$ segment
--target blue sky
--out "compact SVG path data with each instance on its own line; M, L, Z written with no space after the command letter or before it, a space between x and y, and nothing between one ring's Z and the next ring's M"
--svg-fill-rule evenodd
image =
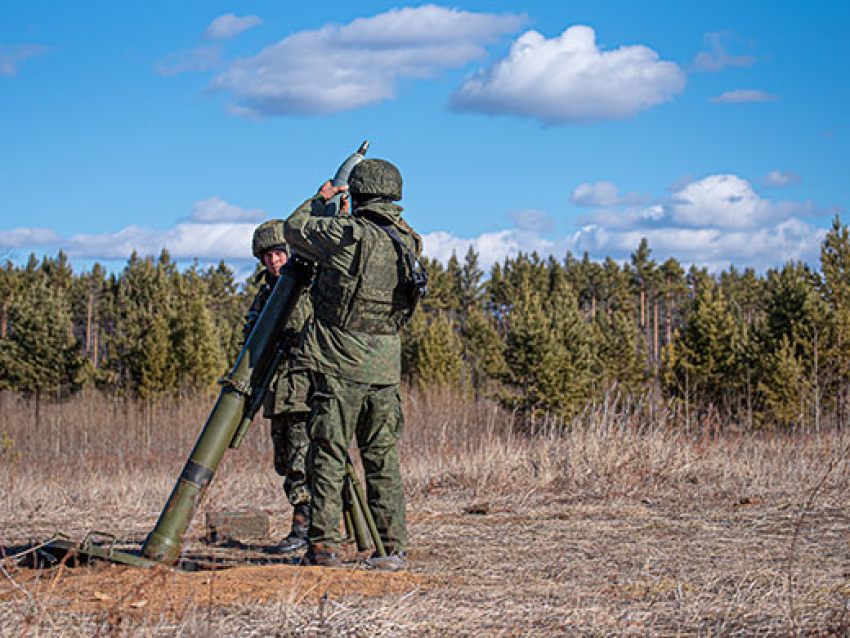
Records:
M834 216L847 210L846 170L850 97L846 35L850 29L850 3L843 1L686 2L676 1L465 2L456 4L242 2L29 2L6 0L0 6L0 256L21 264L29 256L66 251L81 270L96 260L119 269L132 251L157 255L163 247L182 263L229 261L241 274L251 269L250 236L257 223L292 212L365 139L371 140L370 156L393 160L405 176L405 217L424 237L426 254L443 260L474 245L487 266L519 251L626 259L645 236L659 261L671 255L687 264L768 268L796 258L817 265L820 239Z

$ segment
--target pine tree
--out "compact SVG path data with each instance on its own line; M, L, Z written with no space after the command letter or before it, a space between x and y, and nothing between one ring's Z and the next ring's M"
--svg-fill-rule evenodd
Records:
M175 309L171 323L171 345L176 365L178 382L181 388L210 389L218 378L223 374L226 364L219 337L210 309L210 303L204 280L198 275L196 266L192 268L176 279Z
M164 369L165 364L159 361L147 361L151 357L159 358L163 352L171 350L170 332L163 331L154 319L160 324L164 321L170 325L173 312L173 291L171 278L177 272L164 250L157 264L150 258L141 259L135 252L130 258L127 265L119 276L113 279L109 296L104 305L104 315L109 327L106 336L107 361L105 367L112 372L114 385L122 390L147 395L157 394L161 384L152 380L150 374L145 371Z
M801 359L796 352L796 348L787 335L783 335L776 348L764 357L764 376L759 386L765 405L765 414L762 422L768 427L786 428L803 425L810 411L808 401L812 394L809 376Z
M631 257L633 284L639 299L639 306L638 325L640 329L641 340L649 345L646 349L649 365L656 366L658 359L658 302L655 292L659 285L659 275L655 261L650 259L651 251L646 238L642 238L638 247Z
M428 327L429 319L434 314L423 309L418 309L412 316L410 320L405 326L401 333L401 365L402 375L408 379L411 380L417 376L419 371L419 346Z
M447 310L457 302L453 297L454 293L454 283L441 264L436 260L430 260L425 256L421 260L423 266L429 275L428 286L428 293L421 303L420 309L426 313L433 311L443 311Z
M671 257L660 266L661 280L662 282L660 292L664 297L664 346L671 344L674 330L681 322L681 313L683 305L689 291L684 275L684 270L676 259Z
M824 391L835 397L835 420L838 427L843 428L850 417L850 233L847 226L841 223L840 218L836 215L831 228L824 240L821 251L822 293L828 309L827 317L830 345L828 357L824 360L824 367L828 372L828 376L824 381Z
M573 266L578 275L574 279L580 305L588 318L593 321L597 319L598 306L603 294L604 271L601 265L590 260L589 254L585 251L582 261ZM565 267L569 272L570 268L565 259Z
M4 339L7 337L9 324L9 308L13 298L17 296L22 286L22 281L17 269L13 266L11 262L7 261L5 265L0 269L0 339Z
M495 321L491 315L480 309L474 308L466 319L465 325L462 330L462 339L466 361L469 367L471 380L474 388L479 389L487 384L488 380L503 377L507 370L504 357L505 344L499 332Z
M436 386L459 385L462 378L462 344L450 320L440 313L437 313L425 330L418 345L417 363L419 383L424 386Z
M771 386L771 379L782 382L768 367L771 356L782 348L790 348L804 375L796 392L802 397L803 415L810 424L819 429L825 401L831 401L831 397L825 393L822 378L824 374L824 362L829 359L828 310L819 292L820 278L803 263L787 263L782 269L768 271L764 304L764 320L761 331L765 365L761 387L766 394L776 395L779 389ZM778 396L788 396L789 389L784 388ZM783 361L791 361L791 357L784 357Z
M635 313L635 305L630 288L630 274L609 256L603 262L602 268L600 297L604 304L606 314L610 314L618 310L629 313Z
M135 389L140 396L148 399L157 397L164 394L173 394L178 388L178 377L177 370L179 363L172 347L170 315L166 313L155 313L140 336L141 338L140 349L145 355L138 358L138 366L135 372Z
M627 395L636 396L644 389L646 370L645 363L646 359L634 320L629 313L617 310L609 317L603 313L592 325L595 354L593 372L596 398L602 398L610 389L615 389Z
M471 244L465 256L464 262L458 271L456 288L462 314L466 317L473 309L481 307L483 292L482 279L484 274L479 265L479 257Z
M569 417L581 410L591 397L590 365L592 360L591 335L578 306L574 293L566 286L547 298L531 283L532 279L527 278L509 315L505 359L508 370L503 379L513 388L512 394L503 394L503 400L513 407L520 409L533 420L537 411L549 412Z
M668 393L685 401L688 409L703 413L719 412L725 420L735 417L738 397L746 378L744 354L744 327L731 312L721 292L706 281L697 291L692 312L672 345L665 350L664 382Z
M79 388L84 362L78 343L74 339L71 330L70 309L67 297L61 288L50 287L46 277L33 277L25 291L11 298L8 307L9 326L6 338L0 340L0 387L36 397L37 401L46 396L61 397Z
M446 264L445 275L447 286L447 292L445 300L446 306L445 310L450 311L454 317L461 311L461 299L459 282L461 268L456 254L454 251Z
M219 348L228 362L234 362L241 351L243 318L250 300L243 294L239 293L232 269L222 260L217 267L210 267L200 274L206 289L214 324L220 339Z

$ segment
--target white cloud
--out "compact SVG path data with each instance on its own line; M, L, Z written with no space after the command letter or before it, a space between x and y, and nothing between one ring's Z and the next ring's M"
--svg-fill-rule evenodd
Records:
M664 257L672 256L686 263L695 263L718 269L733 263L761 268L780 264L789 259L801 259L817 264L820 244L824 232L801 219L817 213L810 201L775 201L761 197L747 180L732 174L716 174L694 181L681 181L673 193L650 205L640 207L606 208L592 211L576 236L574 248L577 252L587 251L598 257L608 255L625 260L638 245L642 237L646 237L653 252Z
M819 264L820 245L826 232L800 220L790 219L774 225L747 231L712 228L679 228L635 229L623 231L606 229L598 226L588 226L581 229L574 246L576 252L586 251L597 257L610 255L616 259L625 260L636 249L642 238L646 238L655 256L664 259L671 256L685 264L697 264L715 271L732 265L754 267L761 270L783 264L788 260L802 260L813 265Z
M250 15L242 17L237 17L233 12L216 17L204 32L204 38L209 39L231 39L251 28L262 24L262 20L258 16Z
M543 256L551 254L562 254L562 248L567 245L563 240L555 241L544 238L533 232L517 229L511 229L491 233L487 233L471 238L461 238L444 231L439 231L423 235L423 250L424 254L445 264L454 252L461 259L471 245L478 254L481 266L486 269L510 256L514 256L520 252L528 253L535 252Z
M555 228L555 219L543 211L533 209L514 210L508 213L508 218L521 230L536 232L546 234L553 232Z
M513 114L537 119L549 123L580 122L631 118L639 112L667 101L683 90L686 83L685 75L675 63L661 60L656 52L644 46L624 46L611 51L600 51L595 40L595 31L590 26L572 26L556 38L548 39L536 31L529 31L520 36L512 46L508 56L467 80L451 97L451 105L455 110L480 112L488 114Z
M582 207L608 207L637 204L647 199L637 193L632 192L623 197L619 196L619 188L614 184L607 181L599 181L594 184L584 183L576 187L570 199L575 205Z
M0 231L0 249L27 249L42 246L48 246L57 242L61 238L54 230L50 229L28 228L18 228L6 231Z
M135 251L141 255L159 255L163 248L168 250L174 260L188 260L197 259L202 261L243 260L251 258L251 238L256 224L244 223L223 223L209 224L181 223L170 230L155 230L131 226L114 233L92 234L77 234L64 242L62 247L71 257L103 260L126 259Z
M249 117L295 114L328 114L357 108L394 98L398 79L431 77L444 68L457 68L486 55L483 45L492 41L499 35L516 31L526 19L521 15L475 13L429 5L419 7L396 9L368 18L361 18L344 25L327 25L317 30L299 32L267 47L257 55L235 61L212 81L209 91L231 93L236 101L230 108L234 113Z
M664 223L665 213L664 207L659 203L640 207L628 206L623 208L615 207L606 207L592 210L588 215L578 220L583 226L599 226L610 230L617 229L629 229L637 227L645 228L657 226Z
M710 51L699 52L694 61L695 71L718 71L728 66L748 66L753 64L755 60L752 56L744 55L731 55L726 49L724 42L732 35L728 32L716 32L712 33L707 33L704 37L704 42L709 45Z
M581 227L571 234L554 237L531 228L518 228L487 233L475 237L461 238L445 232L430 233L424 237L426 254L445 263L452 253L462 256L471 244L478 251L482 265L488 267L520 252L529 253L535 251L542 256L553 255L560 259L569 251L579 255L587 251L592 258L599 259L610 256L617 260L628 260L645 236L656 259L662 261L671 256L686 265L697 264L716 271L734 264L740 267L750 266L761 270L780 265L789 259L799 259L813 265L819 264L820 245L826 232L803 219L816 213L811 202L775 201L759 196L747 180L735 175L723 174L680 183L673 194L643 205L610 204L622 200L615 184L600 182L581 191L585 197L575 198L593 208ZM604 188L590 188L604 183Z
M0 76L15 76L21 63L30 58L32 58L48 50L48 48L40 45L28 45L0 45Z
M94 234L80 233L67 238L49 229L30 229L22 228L0 232L0 249L14 250L40 247L51 250L63 250L72 258L107 261L125 260L134 252L144 256L158 256L165 248L175 261L217 262L223 259L231 262L244 263L252 260L251 239L257 223L267 217L262 210L244 208L230 204L216 196L194 203L188 220L166 230L158 230L131 225L116 232Z
M161 75L168 77L188 72L203 72L211 70L219 66L221 60L222 52L219 44L207 47L198 47L189 51L180 52L168 56L156 64L156 71Z
M769 172L762 180L765 186L779 188L791 185L799 184L802 178L801 174L788 170L785 171L775 170Z
M730 174L717 174L682 184L673 193L640 205L606 205L613 201L622 201L614 184L611 198L587 198L587 205L596 205L575 232L554 236L552 215L540 209L508 212L516 227L468 237L458 237L442 230L424 235L424 253L445 263L455 252L461 259L471 245L478 252L482 267L487 268L521 252L563 258L567 251L600 259L607 256L626 261L645 236L656 260L661 261L671 256L686 265L695 264L717 270L733 265L761 269L777 266L790 259L800 259L814 266L818 264L820 245L826 232L805 220L820 213L810 201L777 201L761 196L745 178ZM64 251L72 258L106 261L125 260L135 251L144 256L158 256L164 247L176 261L217 262L223 258L247 273L251 265L251 238L257 221L265 217L261 211L232 206L217 196L193 204L191 219L164 231L131 226L114 233L78 234L67 240L48 229L17 229L0 232L0 251L42 247Z
M731 104L769 102L775 102L779 100L778 96L758 90L746 89L738 89L726 92L719 96L712 97L710 101L714 103Z
M192 206L190 221L198 223L239 222L261 222L266 216L263 210L257 209L248 209L230 204L218 196L214 196L209 198L195 202Z
M811 202L776 202L760 197L746 180L734 175L713 175L687 185L672 195L665 205L666 218L674 225L688 227L751 228L767 223L781 221L796 215L808 215L812 213Z

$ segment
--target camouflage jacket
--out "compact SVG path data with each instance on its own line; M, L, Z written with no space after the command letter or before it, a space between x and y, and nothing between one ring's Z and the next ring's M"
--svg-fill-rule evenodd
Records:
M287 241L294 251L317 263L320 269L330 269L350 276L356 274L364 266L359 262L363 253L370 255L368 263L392 266L403 260L399 249L388 235L368 220L355 215L340 214L334 217L324 216L325 201L317 196L306 201L286 220L284 233ZM360 383L383 385L397 384L400 379L400 339L398 334L373 334L342 328L313 316L306 327L298 361L312 369ZM394 220L403 242L418 256L421 251L421 239L400 217L401 207L390 203L370 203L368 209ZM314 285L312 292L314 300L324 299L320 275Z
M255 276L254 283L261 282L259 288L245 317L245 322L243 326L243 343L247 341L249 335L266 304L276 282L267 269L263 268ZM290 333L290 341L293 352L297 350L301 333L312 312L312 307L309 294L303 294L291 316L286 323L285 330ZM294 357L285 362L286 367L294 367Z

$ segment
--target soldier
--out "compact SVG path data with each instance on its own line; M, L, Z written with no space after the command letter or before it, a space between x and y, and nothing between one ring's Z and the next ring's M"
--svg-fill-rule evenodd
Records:
M285 222L285 237L295 251L318 264L318 272L312 288L313 316L307 324L299 358L312 372L314 388L309 425L311 442L308 460L312 497L312 521L308 535L309 547L301 562L309 565L340 566L339 552L342 493L348 446L356 435L364 470L368 503L388 556L372 556L366 563L375 568L395 571L406 567L406 543L405 498L396 447L403 425L400 393L400 329L412 312L416 301L409 295L413 264L421 252L421 239L401 217L402 208L394 203L402 197L402 178L396 166L384 160L368 159L354 166L349 179L353 211L346 196L340 214L334 217L323 216L327 200L346 188L325 183L314 197L302 204Z
M266 398L263 415L271 420L271 435L274 451L274 465L276 472L284 478L284 490L293 509L291 532L269 551L279 553L290 553L306 548L307 534L310 524L310 494L307 476L306 459L309 443L307 428L309 409L307 402L310 386L309 372L295 364L292 356L286 356ZM261 284L248 313L243 331L246 340L264 307L275 284L281 267L287 262L289 254L283 232L283 221L273 220L262 224L255 229L252 244L253 255L265 266L256 274L255 282ZM293 356L297 349L302 329L311 312L309 297L304 294L286 325L288 346Z

